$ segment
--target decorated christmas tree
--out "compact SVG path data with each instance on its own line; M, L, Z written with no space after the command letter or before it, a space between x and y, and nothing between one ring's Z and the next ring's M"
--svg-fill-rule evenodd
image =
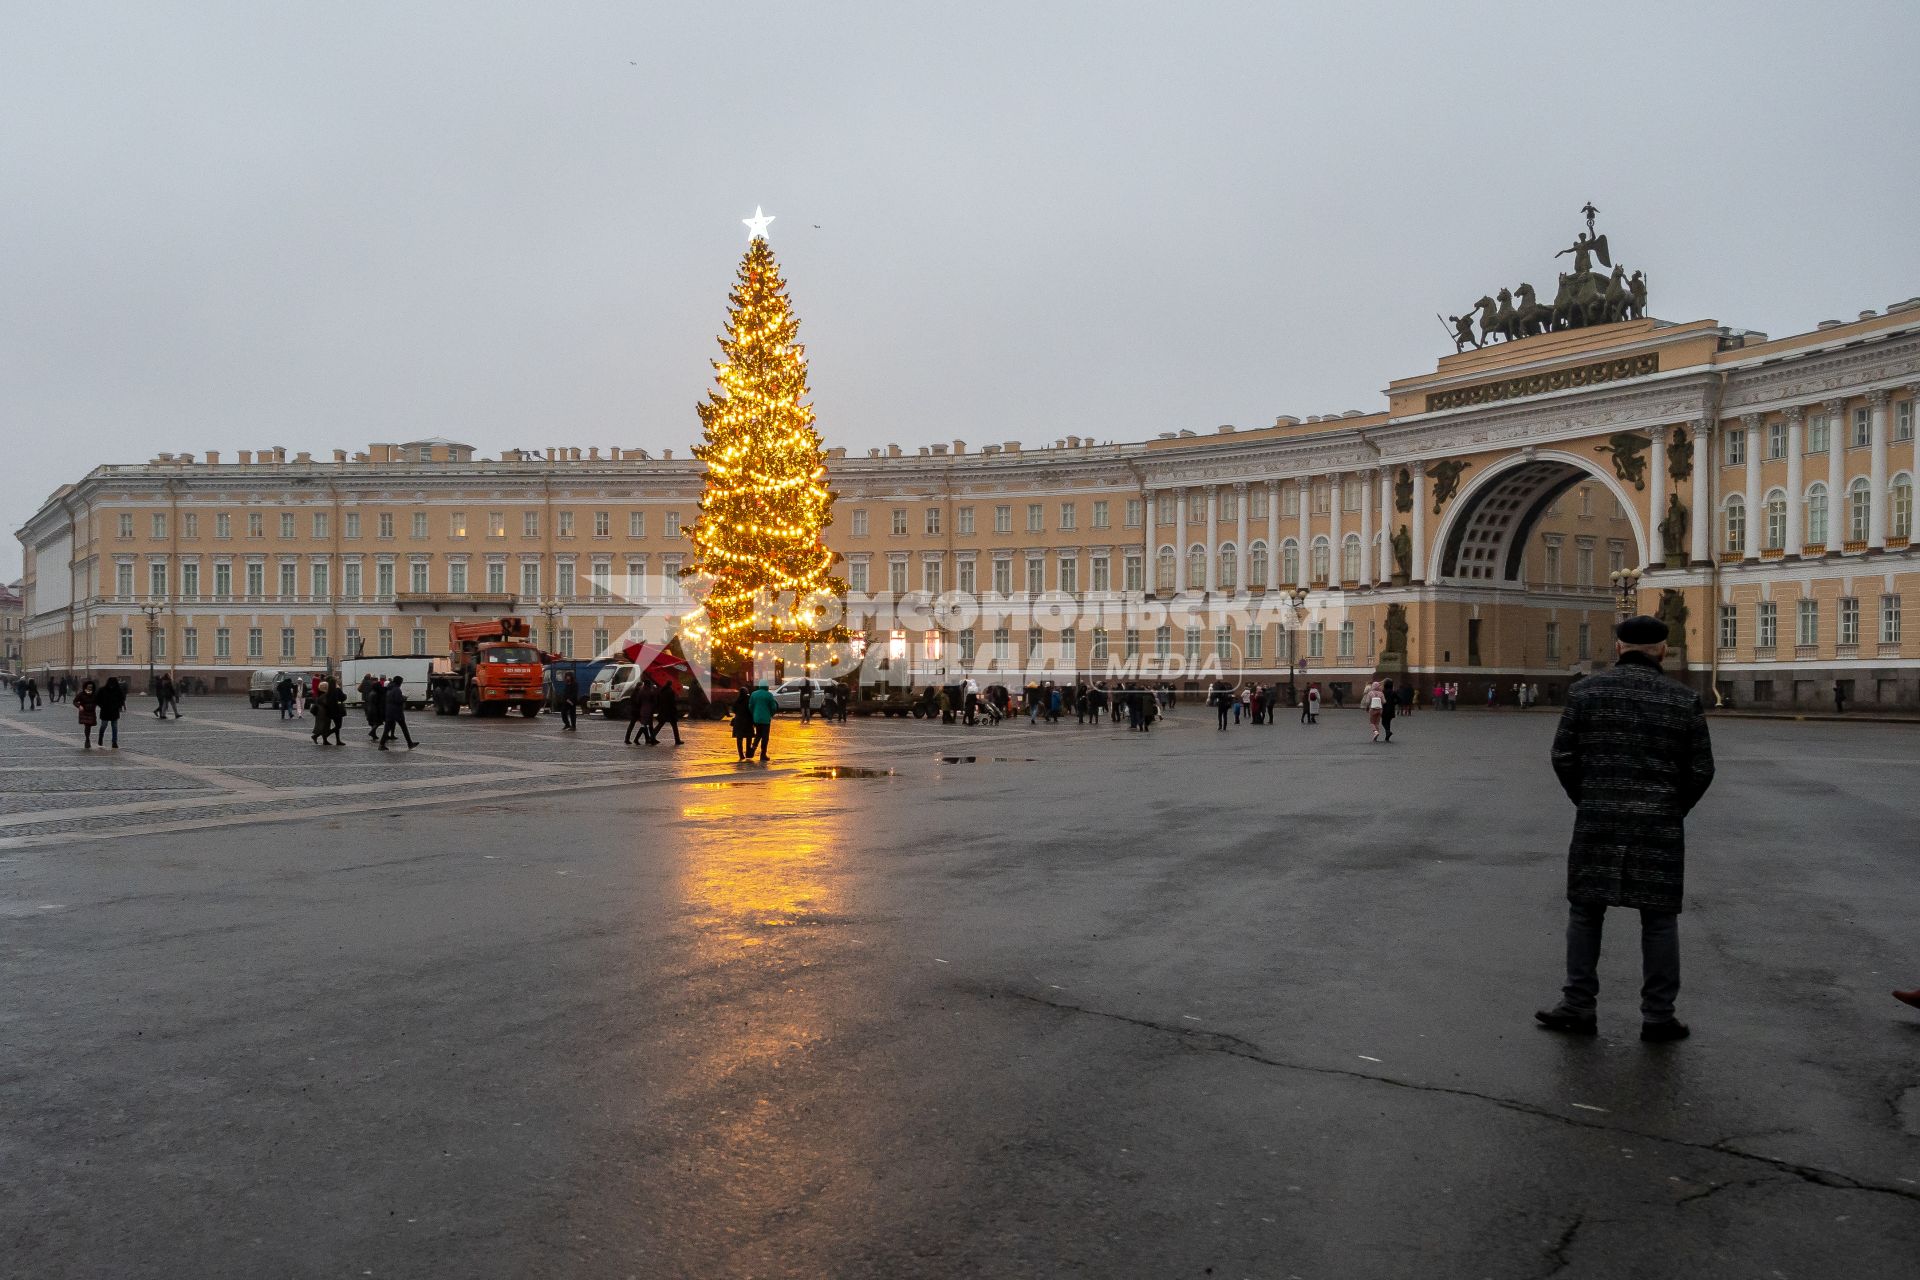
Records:
M764 235L767 218L756 213L751 240L731 295L727 334L720 339L724 359L715 362L717 386L698 407L704 438L693 454L707 466L699 516L689 531L696 553L685 573L701 581L702 607L688 619L688 632L708 645L714 663L731 666L750 659L755 645L813 645L841 638L836 622L846 585L830 572L837 557L823 542L835 495L827 485L825 453L809 407L805 357L777 263Z

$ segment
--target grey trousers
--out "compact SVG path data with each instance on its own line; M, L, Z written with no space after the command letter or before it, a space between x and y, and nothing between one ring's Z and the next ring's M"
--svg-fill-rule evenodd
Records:
M1640 910L1643 975L1640 1011L1645 1022L1671 1021L1680 987L1680 959L1677 913ZM1603 926L1607 908L1604 903L1570 901L1567 934L1567 979L1560 1008L1581 1015L1595 1012L1599 987L1597 967L1601 951Z

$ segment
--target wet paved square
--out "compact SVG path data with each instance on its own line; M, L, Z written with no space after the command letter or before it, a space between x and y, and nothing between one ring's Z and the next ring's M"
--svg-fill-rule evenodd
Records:
M66 709L0 713L0 1063L6 1159L0 1269L18 1275L1668 1276L1908 1275L1920 1233L1920 1022L1885 993L1917 982L1911 727L1718 720L1719 780L1691 824L1683 1009L1697 1036L1679 1047L1637 1043L1633 923L1615 924L1603 968L1602 1037L1568 1042L1529 1025L1556 988L1568 809L1545 766L1550 714L1420 713L1374 748L1354 712L1219 733L1198 707L1144 736L1102 726L777 725L772 766L737 765L723 726L689 725L687 747L623 748L618 724L416 719L417 752L314 748L304 722L205 701L165 726L131 716L118 755L81 754Z

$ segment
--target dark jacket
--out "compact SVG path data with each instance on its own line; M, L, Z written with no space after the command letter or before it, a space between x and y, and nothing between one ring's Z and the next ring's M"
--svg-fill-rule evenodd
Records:
M1684 817L1707 791L1714 774L1710 737L1699 695L1665 676L1651 659L1629 652L1609 671L1582 680L1569 694L1550 754L1555 774L1578 810L1569 854L1568 893L1569 900L1673 912L1681 910L1684 887Z
M347 709L347 695L345 690L337 685L332 685L326 694L325 703L329 717L336 724L344 720Z
M124 688L114 681L110 680L98 691L97 702L99 718L104 721L113 721L118 719L125 705L126 697Z
M662 684L656 686L653 708L655 716L663 722L677 722L680 718L676 693L671 685Z
M363 700L363 713L370 726L382 723L385 700L385 691L376 679L370 674L364 677L358 688Z
M404 720L406 709L406 694L397 679L390 683L385 691L383 709L385 721L398 722Z

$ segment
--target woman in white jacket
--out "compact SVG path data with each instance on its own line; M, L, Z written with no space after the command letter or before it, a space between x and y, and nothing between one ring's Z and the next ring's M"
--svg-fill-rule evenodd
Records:
M1366 709L1372 735L1371 740L1377 742L1381 740L1382 728L1382 716L1384 708L1384 696L1381 684L1376 680L1368 685L1363 695L1363 704Z

